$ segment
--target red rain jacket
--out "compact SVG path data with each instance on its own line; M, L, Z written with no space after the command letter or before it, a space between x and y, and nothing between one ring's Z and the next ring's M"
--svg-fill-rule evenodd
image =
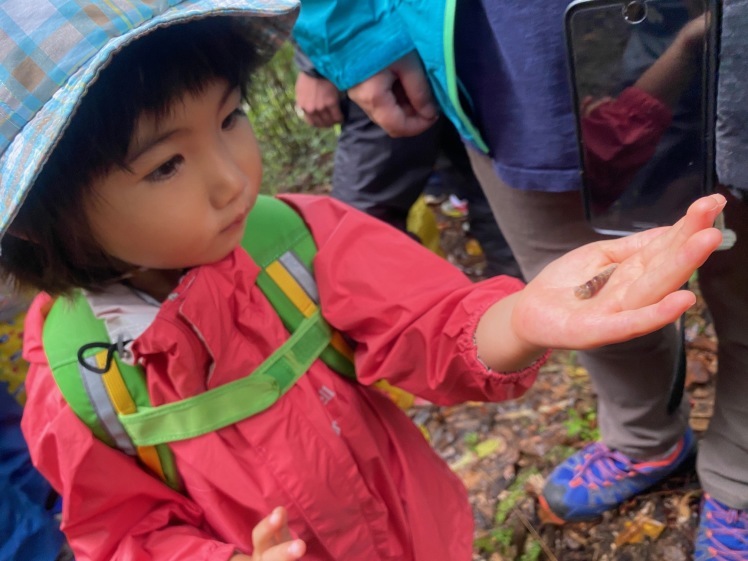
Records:
M319 361L277 403L263 413L213 433L171 445L187 496L173 491L124 454L98 441L65 403L49 371L40 338L48 296L39 296L28 315L25 354L31 365L23 427L35 463L63 497L63 528L79 561L227 560L236 552L251 553L251 529L278 504L288 508L291 532L308 543L307 561L455 561L471 559L474 522L463 485L432 450L416 426L388 398L366 386L382 378L435 403L449 404L472 400L498 401L519 396L533 383L540 361L521 373L499 374L487 371L477 359L472 335L485 308L522 286L518 280L503 276L474 285L452 266L387 225L325 197L285 196L305 219L319 247L314 268L325 318L357 343L356 362L360 384L349 381ZM220 262L188 271L170 298L164 301L154 322L134 343L133 352L146 370L151 399L156 405L186 398L247 375L289 336L269 303L254 284L259 267L239 248Z

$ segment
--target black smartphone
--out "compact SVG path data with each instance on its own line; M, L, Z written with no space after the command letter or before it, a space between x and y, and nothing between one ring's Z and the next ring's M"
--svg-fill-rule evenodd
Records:
M575 113L585 207L588 219L595 230L605 234L620 235L673 223L684 214L690 202L714 190L714 149L716 62L719 17L717 0L575 0L565 11L565 28L571 92Z

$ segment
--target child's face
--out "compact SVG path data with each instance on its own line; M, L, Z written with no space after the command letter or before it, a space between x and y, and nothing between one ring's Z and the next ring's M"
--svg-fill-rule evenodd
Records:
M248 120L242 111L239 88L230 88L224 81L214 81L195 97L189 94L170 108L170 112L158 121L151 115L143 114L137 123L127 158L130 171L116 168L94 184L91 197L86 200L85 211L97 241L108 254L132 265L152 269L180 269L218 261L228 254L241 242L246 218L258 195L262 172L259 149Z

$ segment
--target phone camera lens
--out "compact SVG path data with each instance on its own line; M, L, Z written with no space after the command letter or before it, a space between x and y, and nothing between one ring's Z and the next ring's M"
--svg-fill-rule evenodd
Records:
M642 22L647 16L647 8L645 2L639 0L635 0L630 2L625 3L622 9L623 16L626 21L631 24L637 24Z

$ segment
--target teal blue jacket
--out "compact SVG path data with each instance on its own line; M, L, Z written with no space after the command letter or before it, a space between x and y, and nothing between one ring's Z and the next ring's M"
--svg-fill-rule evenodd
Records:
M482 151L487 152L486 144L475 126L466 115L459 100L460 86L455 72L454 39L455 8L458 0L302 0L301 13L294 29L294 35L301 48L312 60L317 70L333 82L339 89L344 90L365 80L413 50L418 51L438 103L447 117L454 123L463 138Z

